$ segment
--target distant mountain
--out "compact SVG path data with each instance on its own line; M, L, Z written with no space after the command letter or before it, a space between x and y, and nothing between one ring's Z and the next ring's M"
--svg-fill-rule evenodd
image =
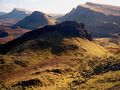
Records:
M85 5L80 5L76 8L74 8L71 10L72 11L68 13L64 16L58 19L58 20L63 21L75 21L82 22L86 23L88 27L87 27L91 33L94 37L111 37L111 33L115 34L116 33L120 33L120 16L116 15L113 15L116 13L112 13L116 10L115 9L118 10L119 6L118 9L116 6L116 8L113 6L111 6L112 7L114 7L114 10L110 12L110 11L108 8L109 12L109 13L103 13L106 12L103 8L109 7L110 8L111 7L106 5L102 5L90 3L86 3ZM102 10L102 12L100 11L96 11L100 9L95 9L95 8L99 8L97 7L102 8L101 10ZM94 9L94 10L90 8L93 8L94 6Z
M49 56L48 53L51 55L70 55L81 55L85 54L85 56L89 55L96 56L100 56L105 54L106 52L106 50L101 47L100 46L95 44L92 40L91 36L87 31L83 23L78 23L74 21L67 21L60 24L54 25L49 25L42 28L37 29L32 31L25 34L21 37L14 40L4 45L3 46L0 50L0 53L5 54L5 53L9 54L32 53L36 54L39 53L44 54L48 56Z
M6 14L5 12L0 12L0 16Z
M26 17L22 20L15 24L13 27L17 27L18 26L22 28L32 29L36 29L36 28L50 24L50 25L54 25L56 23L56 19L44 13L38 11L34 11L31 15Z
M20 20L29 15L30 14L32 13L23 9L20 9L16 8L14 9L10 12L1 16L0 15L0 20L11 19L20 19Z
M82 6L88 8L92 9L90 10L94 10L94 11L103 13L107 15L111 15L120 16L120 6L116 6L106 5L99 4L90 2L85 3L87 4L81 5Z

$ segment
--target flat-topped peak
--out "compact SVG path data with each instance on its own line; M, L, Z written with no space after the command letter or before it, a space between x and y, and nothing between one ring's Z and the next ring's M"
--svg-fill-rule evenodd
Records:
M27 10L19 8L15 8L10 12L23 12L27 14L31 14L31 12Z

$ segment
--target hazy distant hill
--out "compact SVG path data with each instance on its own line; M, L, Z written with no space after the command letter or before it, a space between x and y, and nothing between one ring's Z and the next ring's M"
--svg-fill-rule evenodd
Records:
M17 27L18 26L22 28L32 29L36 29L36 28L50 24L50 25L54 25L56 23L56 19L51 16L48 15L44 13L38 11L34 11L31 15L26 17L22 20L15 24L13 27Z
M86 23L88 27L87 27L94 37L111 37L111 33L120 33L120 16L116 15L114 15L117 9L118 12L120 10L118 9L119 7L110 6L106 5L102 5L90 3L86 3L85 5L80 5L76 8L73 8L71 12L68 13L64 16L58 19L58 20L63 21L75 21L82 22ZM98 11L99 9L103 11ZM111 11L110 8L113 8ZM105 11L108 10L108 12Z
M32 13L23 9L20 9L16 8L14 9L10 12L1 16L0 15L0 20L11 19L20 19L20 20L29 15L30 14Z
M0 16L6 14L5 12L0 12Z

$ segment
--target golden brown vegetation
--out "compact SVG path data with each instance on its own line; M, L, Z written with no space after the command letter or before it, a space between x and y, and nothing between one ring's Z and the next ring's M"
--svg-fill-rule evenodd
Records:
M105 57L104 58L96 57L92 58L88 57L87 58L83 57L57 56L53 58L44 60L36 60L39 59L39 56L32 56L30 60L30 57L28 61L24 56L22 58L14 56L1 56L0 62L0 76L1 74L0 81L1 85L0 88L4 90L8 90L6 89L13 90L75 90L112 90L112 88L119 88L120 82L120 56L118 55L119 56L115 55L117 56Z

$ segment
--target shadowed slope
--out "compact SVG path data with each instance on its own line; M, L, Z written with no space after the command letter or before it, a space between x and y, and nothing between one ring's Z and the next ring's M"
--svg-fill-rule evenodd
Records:
M37 29L33 31L29 32L25 34L21 37L6 44L0 49L0 53L4 54L7 53L13 54L18 53L31 53L36 52L40 53L41 52L45 52L47 51L51 53L56 55L64 53L76 54L77 55L85 53L89 55L104 55L106 51L101 47L100 46L95 44L92 40L91 36L86 30L84 26L85 25L81 23L81 24L74 21L67 21L60 24L51 26L49 25L39 29ZM99 54L96 54L97 53Z

